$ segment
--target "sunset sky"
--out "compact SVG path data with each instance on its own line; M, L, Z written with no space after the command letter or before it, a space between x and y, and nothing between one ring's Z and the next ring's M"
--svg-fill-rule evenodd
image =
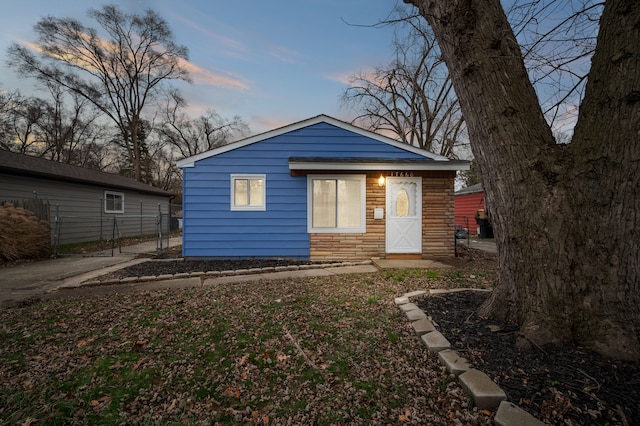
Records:
M396 5L396 0L248 0L244 1L218 0L116 0L111 2L127 12L141 12L150 7L166 20L174 32L176 42L189 48L192 85L179 84L194 116L211 107L227 119L239 114L249 125L253 134L258 133L320 114L326 114L348 121L354 113L340 106L339 99L350 75L384 64L390 60L392 53L393 28L374 25L387 18ZM105 2L89 0L22 0L5 2L0 20L0 90L20 89L24 94L34 94L33 81L18 77L14 71L6 67L7 49L12 42L24 43L36 41L32 27L43 17L50 15L57 17L73 17L89 23L86 13L89 8L100 8Z

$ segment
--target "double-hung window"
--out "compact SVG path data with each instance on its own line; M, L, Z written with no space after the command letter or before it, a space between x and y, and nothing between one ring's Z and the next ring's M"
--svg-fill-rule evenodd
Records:
M231 210L266 210L266 175L240 175L233 174L231 177Z
M365 214L366 191L365 187L366 181L366 175L308 175L308 231L312 233L362 233L366 231Z
M104 193L104 213L124 213L124 194L120 192L106 191Z

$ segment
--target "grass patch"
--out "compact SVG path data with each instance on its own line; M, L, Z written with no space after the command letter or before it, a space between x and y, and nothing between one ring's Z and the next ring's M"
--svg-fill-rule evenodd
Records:
M267 424L341 424L396 423L407 411L424 412L424 401L443 399L450 388L447 375L411 331L404 316L391 301L408 290L400 277L425 278L432 272L406 270L387 273L236 283L200 290L165 290L92 298L54 300L0 311L0 423L93 424ZM439 413L436 406L429 408L434 423L449 421L448 404Z
M403 269L399 270L395 270L389 271L384 272L385 278L395 280L395 281L402 282L409 278L418 279L436 279L441 278L440 272L426 269Z
M371 296L367 298L366 303L370 305L378 303L382 298L382 296L378 295L374 295L376 296Z
M474 288L479 287L487 287L492 279L491 275L485 272L477 272L463 271L452 269L454 270L448 270L443 273L444 277L451 282L453 286Z

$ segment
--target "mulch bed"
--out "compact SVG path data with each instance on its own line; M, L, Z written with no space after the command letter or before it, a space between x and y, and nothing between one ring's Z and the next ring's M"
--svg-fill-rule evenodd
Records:
M245 260L167 260L159 262L155 261L144 262L126 267L109 275L109 277L136 277L196 272L249 270L247 269L286 266L298 266L323 262L316 262L286 259L247 259Z
M448 339L455 351L469 360L474 367L484 372L506 392L508 399L541 420L554 424L568 424L583 425L590 424L627 425L640 424L640 363L613 360L579 348L546 346L540 348L518 349L516 345L517 330L513 327L504 327L498 331L491 331L489 326L497 324L488 319L480 317L475 313L488 295L484 292L462 291L427 298L417 303L435 322L439 331Z

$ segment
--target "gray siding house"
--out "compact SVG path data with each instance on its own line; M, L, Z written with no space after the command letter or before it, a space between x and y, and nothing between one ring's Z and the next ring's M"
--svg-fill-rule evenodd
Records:
M25 155L0 150L0 203L10 202L38 212L39 217L51 223L53 244L57 246L66 244L91 241L110 240L119 237L132 237L153 235L157 233L159 224L168 231L169 223L170 202L175 196L171 193L122 176Z

